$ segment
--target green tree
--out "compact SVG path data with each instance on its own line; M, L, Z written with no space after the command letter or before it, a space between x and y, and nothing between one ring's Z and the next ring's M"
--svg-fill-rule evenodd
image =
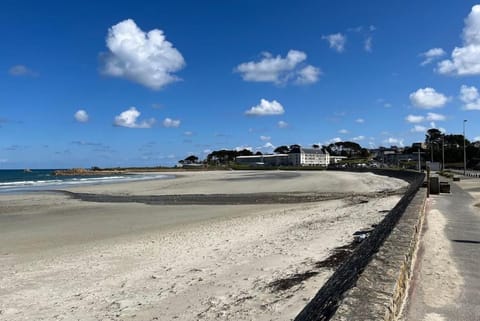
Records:
M431 128L429 129L428 129L426 134L425 137L425 142L427 146L430 151L430 159L433 163L434 157L434 150L436 150L438 155L439 148L442 141L443 134L442 133L439 129L435 128Z
M275 147L274 153L279 154L287 154L290 150L288 146L282 145L284 146L280 146L276 148Z
M369 150L365 148L361 148L360 152L360 156L363 158L369 158L370 156L370 154Z
M234 161L237 156L250 156L254 154L248 149L244 149L239 151L235 150L224 150L214 151L211 153L207 155L207 163L221 164L225 165L229 163Z
M337 156L346 156L350 157L360 155L362 154L362 148L358 143L347 141L343 142L338 142L330 144L327 148L327 150L331 154Z
M456 135L450 134L452 135L445 135L443 145L444 146L445 160L446 163L459 163L463 162L463 151L464 135ZM469 146L470 142L467 140L465 145Z
M198 161L198 157L194 155L191 155L189 156L184 159L184 163L197 163Z

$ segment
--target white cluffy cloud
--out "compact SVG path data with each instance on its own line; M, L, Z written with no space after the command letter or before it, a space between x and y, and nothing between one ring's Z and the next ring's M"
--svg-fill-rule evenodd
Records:
M423 66L429 64L440 57L444 56L447 53L441 48L433 48L429 50L420 54L424 59L421 64Z
M176 120L166 117L163 122L163 126L167 128L178 128L180 125L181 121L180 120Z
M369 36L365 39L364 44L364 50L367 52L371 52L372 50L372 38L373 40L372 36Z
M321 73L320 69L311 65L309 65L297 71L297 78L295 79L295 83L300 85L305 84L309 84L317 82L319 77Z
M378 98L376 101L376 103L383 105L384 108L391 108L393 106L392 103L389 102L382 98Z
M480 110L480 95L477 88L473 86L470 87L465 85L462 85L460 91L460 99L464 104L463 109L468 110Z
M428 114L427 112L426 120L429 121L445 121L447 117L441 114L429 112Z
M447 116L446 118L445 115L434 113L427 113L427 115L426 116L414 115L409 115L406 117L405 118L406 121L410 123L420 123L426 121L443 121L447 120Z
M24 65L13 65L9 70L9 74L13 76L30 76L34 77L39 75L37 73L26 66Z
M347 134L350 132L346 129L340 129L338 132L341 134Z
M401 147L404 147L404 139L397 138L391 137L387 138L389 139L384 140L384 143L387 143L393 145L397 145Z
M246 145L243 145L235 147L235 149L237 152L245 150L253 151L253 147Z
M447 117L441 114L429 112L426 116L418 115L408 115L405 119L407 122L412 123L420 123L426 121L445 121Z
M366 52L372 52L373 33L376 29L376 27L372 25L368 26L358 26L354 28L348 28L347 31L363 35L364 39L363 43L363 47ZM343 46L342 49L343 51Z
M272 151L276 148L275 145L274 146L271 142L267 142L262 146L260 146L262 147L258 149L268 150L266 151Z
M310 65L306 66L302 64L307 58L307 56L304 52L295 50L290 50L285 58L282 58L279 54L275 57L271 54L265 51L262 55L263 58L258 62L251 61L240 64L234 70L242 75L243 80L254 82L271 82L277 84L284 84L290 81L292 81L297 84L309 84L317 82L321 73L320 69Z
M269 136L262 136L264 135L260 136L260 139L263 141L267 142L271 140L271 137Z
M419 132L423 133L427 131L427 128L425 126L419 125L415 125L411 130L411 132Z
M106 44L110 51L105 57L105 65L103 71L106 75L125 78L141 84L155 90L159 90L168 84L180 80L173 73L183 68L185 64L184 58L178 50L173 47L172 43L168 42L162 30L154 29L146 33L139 28L132 19L127 19L109 28Z
M362 118L358 118L354 121L358 123L362 124L366 121Z
M451 59L444 60L438 63L437 72L450 75L480 75L480 5L473 6L469 15L465 20L465 24L462 35L463 41L463 47L455 47L451 54Z
M354 141L361 141L365 139L366 137L362 135L354 137L351 139Z
M425 119L425 117L420 115L413 115L409 114L405 119L407 122L412 123L420 123L424 121Z
M290 125L286 122L281 120L282 121L278 121L277 125L278 127L284 129L282 128L286 128Z
M330 47L338 52L343 52L346 42L346 36L345 36L340 33L335 33L337 34L332 34L324 36L321 38L327 41L328 41Z
M340 142L343 140L339 137L334 137L336 138L332 138L324 143L326 144L324 145L329 145L335 143Z
M444 95L444 94L436 92L436 90L427 86L426 88L422 88L410 94L409 98L412 104L420 108L426 109L430 109L442 107L448 102L449 98Z
M87 112L85 110L81 109L74 114L74 118L79 122L83 123L88 122L89 118L89 116Z
M134 107L130 107L128 110L124 111L119 115L115 117L114 124L115 126L131 128L151 128L154 123L155 123L155 119L153 118L147 120L143 120L141 123L137 122L138 117L142 114Z
M263 99L261 99L260 104L252 107L244 113L247 115L256 116L278 115L280 115L285 112L283 106L278 102L276 100L270 101Z

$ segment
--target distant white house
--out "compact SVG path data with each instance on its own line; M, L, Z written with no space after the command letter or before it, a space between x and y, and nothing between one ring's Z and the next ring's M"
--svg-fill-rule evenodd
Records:
M330 163L330 156L328 152L318 148L306 148L298 147L300 148L295 148L287 154L262 155L244 156L240 156L236 157L236 163L239 164L253 166L323 166L327 167Z

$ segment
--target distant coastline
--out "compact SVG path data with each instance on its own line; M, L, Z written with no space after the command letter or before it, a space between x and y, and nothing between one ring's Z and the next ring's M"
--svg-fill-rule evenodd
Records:
M228 168L220 166L211 166L207 167L201 166L196 167L127 167L105 168L93 167L89 169L83 168L62 169L52 170L52 175L57 176L95 176L118 175L132 174L145 173L168 172L202 171L207 171L224 170Z
M54 176L96 176L115 175L119 175L127 173L127 171L125 170L106 170L98 169L100 170L93 169L76 168L72 169L54 170L53 173Z

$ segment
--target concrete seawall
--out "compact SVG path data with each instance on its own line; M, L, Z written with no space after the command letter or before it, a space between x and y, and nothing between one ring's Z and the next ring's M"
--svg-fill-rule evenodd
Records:
M393 320L400 311L410 276L413 258L423 220L426 195L426 191L419 189L424 179L424 175L412 172L378 170L373 172L380 175L385 175L404 179L410 182L410 186L408 190L396 206L386 216L371 234L353 253L350 258L339 267L331 277L294 320L298 321L329 320L342 321L353 320L357 321L368 320Z

